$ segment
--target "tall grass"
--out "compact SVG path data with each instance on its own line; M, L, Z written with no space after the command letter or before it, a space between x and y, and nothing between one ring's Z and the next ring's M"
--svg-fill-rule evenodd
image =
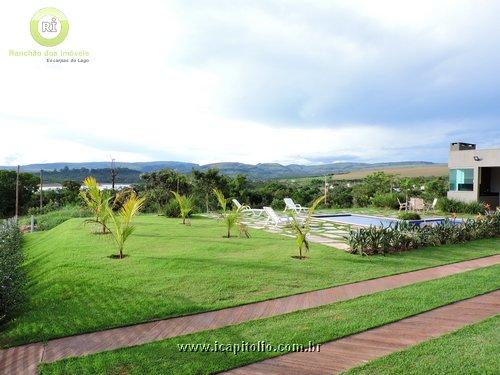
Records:
M38 215L35 215L36 231L43 231L51 229L55 227L69 219L74 218L83 217L87 217L91 216L91 212L87 209L76 205L67 205L69 206L64 206L57 210ZM20 219L20 225L29 225L31 220L30 216L25 216Z

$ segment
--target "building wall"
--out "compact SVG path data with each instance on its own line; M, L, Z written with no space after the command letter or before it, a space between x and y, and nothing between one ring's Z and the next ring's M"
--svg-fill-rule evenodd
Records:
M500 149L492 149L486 150L472 150L454 151L450 151L448 165L450 169L455 168L478 167L500 167ZM478 156L481 160L477 161L474 160L474 156Z
M478 197L476 191L448 191L447 196L450 199L456 200L467 203L474 202L478 200Z
M484 150L450 150L448 165L449 169L464 168L470 168L474 169L474 184L473 191L449 191L447 195L448 198L466 202L471 202L479 200L479 167L500 167L500 149L486 149ZM474 160L475 156L480 157L478 161Z

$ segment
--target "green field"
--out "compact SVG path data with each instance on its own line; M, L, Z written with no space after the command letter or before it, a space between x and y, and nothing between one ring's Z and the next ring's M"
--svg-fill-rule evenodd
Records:
M328 179L351 181L360 180L367 176L376 172L383 172L389 174L397 175L401 177L435 177L448 176L448 166L445 164L436 164L434 165L416 165L402 166L388 167L372 168L357 170L345 173L330 174ZM313 179L324 179L325 175L320 175L313 177L301 177L281 179L279 180L283 181L307 182Z
M181 352L178 345L187 344L235 344L243 342L254 343L261 341L277 344L292 344L299 343L306 345L310 342L321 343L362 331L398 320L447 304L498 289L500 285L500 266L494 266L433 280L311 309L223 328L169 339L162 341L83 357L65 360L41 366L41 375L68 374L206 374L219 372L272 357L281 354L272 351L258 352L241 352L236 354L224 352ZM441 373L431 371L427 374Z
M375 172L385 172L383 173L398 175L402 177L431 177L448 176L448 168L446 164L437 164L439 165L417 166L391 167L369 169L354 171L347 173L334 175L333 180L359 180Z
M397 352L347 372L346 375L369 375L373 374L386 375L401 373L410 375L445 374L498 374L500 366L500 316L496 316L441 337L428 341L404 351Z
M194 218L190 227L180 225L179 220L143 214L137 218L137 229L124 250L129 256L122 260L110 259L109 255L115 252L114 244L109 236L91 234L91 227L85 226L83 219L72 219L49 231L26 236L26 265L30 282L28 289L29 300L20 315L1 330L0 343L4 347L168 317L217 309L396 273L499 253L500 239L481 240L468 244L425 249L387 256L362 257L313 243L308 260L300 261L291 257L296 251L293 239L257 230L251 230L252 239L222 238L224 231L222 223L210 219Z

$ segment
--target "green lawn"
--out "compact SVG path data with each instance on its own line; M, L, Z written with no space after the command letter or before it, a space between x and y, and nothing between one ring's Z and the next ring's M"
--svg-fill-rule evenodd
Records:
M367 375L376 374L380 375L402 373L409 375L448 374L498 374L500 370L500 315L440 337L423 343L407 350L401 351L371 362L364 366L355 368L345 374L352 375L365 374Z
M221 223L208 219L193 219L191 228L180 225L179 220L149 215L137 217L137 231L127 244L125 252L130 255L121 261L107 257L116 251L110 237L90 233L91 228L83 225L83 219L72 219L49 231L26 236L26 264L31 282L28 289L29 301L18 318L1 329L0 342L3 347L146 321L154 319L217 309L396 273L499 253L500 239L481 240L468 244L425 249L387 256L361 257L319 245L313 245L308 259L304 261L293 259L296 249L293 239L256 230L251 231L252 239L222 238L224 231Z
M237 354L220 352L181 352L178 346L182 344L213 344L217 341L220 345L235 344L243 342L256 343L261 340L273 344L296 344L321 343L362 331L408 317L440 306L488 292L500 288L500 266L498 265L374 294L350 300L270 318L254 321L210 331L206 331L130 348L121 349L78 358L69 359L41 366L41 374L128 374L132 375L145 374L205 374L219 372L272 357L281 354L276 352L241 352Z

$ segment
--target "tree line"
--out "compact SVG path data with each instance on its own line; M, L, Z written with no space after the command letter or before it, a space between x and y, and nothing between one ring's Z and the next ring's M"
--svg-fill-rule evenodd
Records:
M283 180L273 180L265 181L253 180L244 175L229 176L221 174L216 168L203 171L194 170L189 174L182 174L170 169L140 174L140 182L132 185L132 189L141 197L145 198L143 211L164 214L168 216L178 216L179 207L171 191L192 198L193 213L215 210L219 204L213 194L214 189L221 191L226 197L238 199L242 203L255 207L270 206L276 209L284 209L283 198L288 197L303 205L310 205L318 195L325 193L325 182L323 178L313 178L305 181ZM428 178L407 178L378 171L361 180L353 182L327 180L326 200L321 203L322 207L348 208L355 206L374 206L392 208L398 208L398 200L404 200L410 196L421 196L427 200L444 197L448 188L448 182L446 177ZM46 212L63 206L81 204L79 197L81 179L63 181L61 189L43 191L43 207L40 211L39 177L28 173L20 173L20 193L19 197L21 214ZM15 212L15 191L16 171L0 171L0 217L12 217Z

